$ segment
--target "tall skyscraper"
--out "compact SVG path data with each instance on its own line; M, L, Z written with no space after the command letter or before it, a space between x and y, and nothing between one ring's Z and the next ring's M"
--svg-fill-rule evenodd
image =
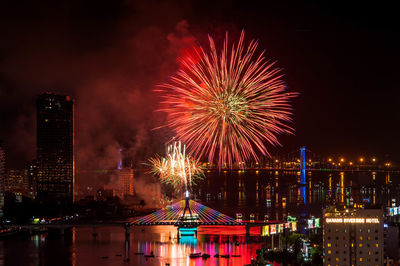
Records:
M59 95L50 93L45 93L38 96L37 101L37 196L40 201L56 200L58 202L69 203L73 203L73 192L75 171L74 146L74 100L68 96Z
M0 143L0 217L4 216L3 215L4 199L4 184L6 171L5 170L5 152L1 142Z

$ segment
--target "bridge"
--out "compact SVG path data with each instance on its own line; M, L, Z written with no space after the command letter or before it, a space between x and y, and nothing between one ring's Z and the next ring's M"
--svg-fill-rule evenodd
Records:
M291 223L280 221L257 221L253 220L243 221L238 221L224 214L186 197L186 199L177 202L162 209L156 211L148 215L138 218L131 222L121 221L108 221L104 222L100 221L96 222L90 221L79 221L36 224L25 224L8 226L9 230L13 229L16 233L22 230L31 234L39 232L44 232L50 229L58 229L60 234L64 235L65 229L75 227L89 227L93 228L93 237L97 237L97 228L102 227L121 227L125 229L125 234L128 239L130 235L131 226L160 226L164 225L177 227L178 238L182 235L192 235L197 236L197 227L202 226L244 226L246 231L246 237L250 236L250 229L257 226L264 233L264 229L275 228L274 234L279 235L284 232L282 230L290 225L291 231L297 231L296 226ZM12 232L5 231L0 234L0 237L11 234ZM274 237L268 233L268 236Z

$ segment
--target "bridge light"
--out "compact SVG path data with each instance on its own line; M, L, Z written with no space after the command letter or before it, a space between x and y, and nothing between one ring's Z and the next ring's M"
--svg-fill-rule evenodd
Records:
M327 161L332 162L332 159L330 158L327 159L329 160Z
M361 164L364 160L364 158L361 157L360 160Z
M344 162L344 158L341 158L340 161L343 162Z
M376 158L372 158L372 162L375 162L376 160Z

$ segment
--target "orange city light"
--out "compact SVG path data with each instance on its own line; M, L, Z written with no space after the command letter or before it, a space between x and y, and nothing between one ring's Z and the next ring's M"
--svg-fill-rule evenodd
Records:
M344 162L344 158L341 158L340 161L343 162Z
M360 162L363 162L364 160L364 158L360 158Z

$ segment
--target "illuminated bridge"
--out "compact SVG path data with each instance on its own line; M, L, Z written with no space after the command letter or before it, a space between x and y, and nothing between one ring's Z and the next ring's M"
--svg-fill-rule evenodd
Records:
M132 222L132 225L174 225L180 227L196 227L202 225L245 225L232 218L197 202L187 198L183 200L140 218Z

